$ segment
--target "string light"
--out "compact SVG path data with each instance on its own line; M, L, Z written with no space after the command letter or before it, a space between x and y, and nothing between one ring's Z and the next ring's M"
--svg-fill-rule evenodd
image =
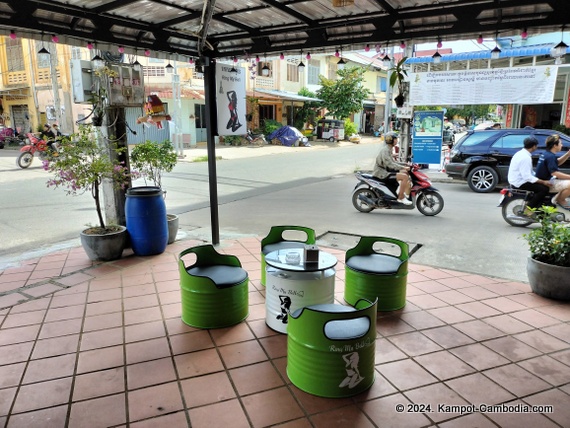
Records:
M10 36L10 39L14 40L18 37L17 36L14 30L11 30L10 33L9 38Z
M370 50L370 45L368 44L366 44L365 49L364 48L365 52L369 52Z
M92 42L88 42L87 44L87 48L88 50L92 50L94 46Z
M477 39L477 43L480 44L484 43L483 42L483 36L480 34Z
M118 52L122 54L123 53L125 52L125 48L123 46L119 46L118 48Z
M280 56L280 60L284 60L285 57L283 53L281 53Z
M150 50L146 49L144 52L144 55L147 57L149 57L151 53Z
M336 56L334 57L338 57L336 58L340 57L340 54L338 49L336 50L334 55Z
M309 60L311 59L311 55L309 51L306 56L306 59Z
M51 39L53 43L57 43L59 42L59 38L58 36L54 34Z
M405 49L406 47L406 43L403 41L401 41L400 46L401 49Z
M260 62L260 58L258 54L255 59L255 60L258 64Z
M438 39L437 46L438 50L440 48L442 48L442 43L441 39Z
M526 40L528 36L528 33L526 28L525 27L521 33L521 38L524 40Z

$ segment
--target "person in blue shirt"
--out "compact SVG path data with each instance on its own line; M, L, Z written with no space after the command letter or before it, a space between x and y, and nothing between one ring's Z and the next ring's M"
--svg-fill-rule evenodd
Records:
M555 155L562 150L563 145L559 135L555 134L548 137L546 141L546 151L540 157L535 170L535 176L542 180L550 180L552 192L558 192L552 199L552 203L570 211L570 205L566 202L566 198L570 196L570 175L564 173L559 170L559 165L562 165L570 156L570 150L560 157Z

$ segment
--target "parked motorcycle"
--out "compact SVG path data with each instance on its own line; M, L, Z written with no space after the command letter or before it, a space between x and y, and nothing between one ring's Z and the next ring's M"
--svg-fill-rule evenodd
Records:
M245 137L247 141L251 144L268 144L265 138L264 134L255 134L250 130L248 130L246 135Z
M29 167L33 160L34 154L37 152L41 160L46 160L49 156L51 150L45 140L38 138L31 133L27 133L27 143L20 150L20 154L17 159L16 162L19 167L24 169Z
M532 194L531 191L516 189L510 187L501 190L501 199L498 206L502 208L502 214L503 218L509 225L517 227L525 227L531 224L540 222L538 219L522 215L522 214L527 206L527 202ZM565 214L560 211L556 211L553 215L553 220L557 222L563 222L567 221ZM551 199L553 195L551 194L547 194L542 205L553 206Z
M358 211L368 213L375 209L400 209L411 210L417 208L423 215L430 216L434 216L440 213L444 206L444 201L438 190L433 187L427 175L421 172L419 164L412 164L410 172L410 176L412 184L411 193L412 201L412 205L405 205L397 201L397 189L398 183L393 180L382 180L375 177L369 173L357 172L355 175L359 182L355 187L352 194L352 202L354 206Z

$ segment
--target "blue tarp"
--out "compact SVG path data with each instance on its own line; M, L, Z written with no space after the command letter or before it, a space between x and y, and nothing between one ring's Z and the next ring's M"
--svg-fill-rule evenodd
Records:
M267 139L270 141L275 138L279 139L284 146L291 146L296 145L297 141L302 138L302 134L296 128L289 126L283 126L275 131L268 135Z

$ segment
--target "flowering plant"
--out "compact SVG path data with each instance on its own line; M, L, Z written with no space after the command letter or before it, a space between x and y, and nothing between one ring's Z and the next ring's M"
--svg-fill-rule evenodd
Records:
M138 174L130 171L121 157L127 148L119 148L110 141L105 144L100 145L93 127L89 125L80 125L78 133L62 138L57 153L44 162L44 169L52 173L52 178L47 181L47 187L61 187L70 195L78 195L89 191L94 199L99 221L99 230L95 233L102 233L116 229L106 226L102 213L100 187L104 180L110 180L116 188L125 188L129 186L131 179L137 178Z
M548 264L565 267L570 267L570 229L562 223L555 220L556 208L548 206L544 206L536 210L536 215L540 223L540 227L533 230L527 234L523 235L529 244L531 257L536 260Z

